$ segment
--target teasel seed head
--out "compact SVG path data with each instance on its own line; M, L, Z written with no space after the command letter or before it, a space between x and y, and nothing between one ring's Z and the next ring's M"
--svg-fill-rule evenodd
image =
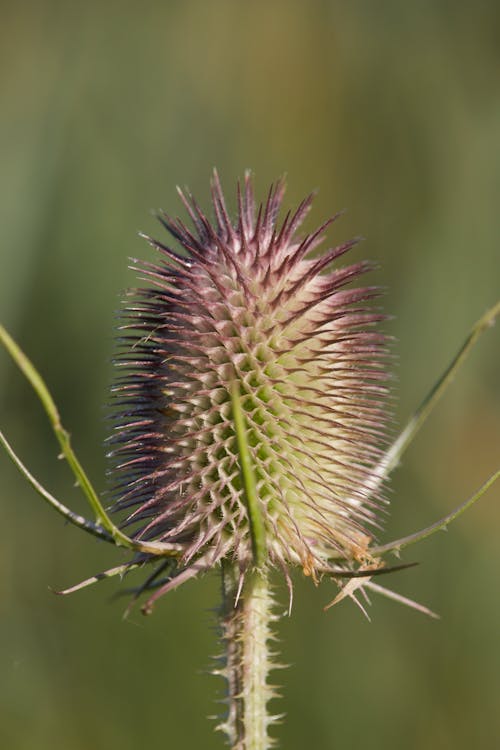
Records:
M211 183L214 222L207 218L189 193L179 192L193 227L162 213L158 217L180 248L147 238L161 255L157 264L135 262L147 286L131 292L125 307L117 366L124 372L114 387L117 417L111 454L115 510L124 513L123 528L135 539L176 543L181 550L174 570L151 599L227 559L239 568L242 583L250 568L278 567L288 579L290 566L299 566L316 581L334 562L347 570L370 561L369 546L384 500L372 478L384 444L388 420L387 380L387 338L378 328L383 317L371 302L381 291L373 286L350 286L373 266L366 262L343 264L343 256L356 244L355 240L318 252L327 228L338 216L326 221L313 234L297 235L313 200L311 195L281 221L277 220L285 189L282 179L272 187L265 202L257 207L250 175L238 189L237 220L231 220L216 172Z

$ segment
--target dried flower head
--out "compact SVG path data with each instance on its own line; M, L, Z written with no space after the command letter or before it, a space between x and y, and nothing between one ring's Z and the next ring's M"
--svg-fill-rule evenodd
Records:
M283 180L272 187L264 205L256 207L251 179L247 174L242 192L239 188L237 221L231 222L216 172L211 185L215 221L211 224L190 194L179 193L195 229L160 213L160 221L181 246L181 252L148 237L163 258L157 265L138 263L148 287L134 291L126 305L118 366L125 371L114 389L119 408L112 455L116 491L115 510L127 512L124 527L134 540L153 540L177 545L180 553L176 571L153 598L225 558L237 563L242 577L250 566L277 566L286 572L288 565L301 565L305 573L316 578L335 560L348 569L355 563L370 561L368 546L382 499L371 478L381 455L387 418L386 338L376 327L383 318L369 303L380 291L372 286L349 286L373 266L366 262L338 265L357 239L317 253L326 229L338 215L322 224L317 231L300 238L297 233L312 203L311 195L281 222L277 220L284 192Z

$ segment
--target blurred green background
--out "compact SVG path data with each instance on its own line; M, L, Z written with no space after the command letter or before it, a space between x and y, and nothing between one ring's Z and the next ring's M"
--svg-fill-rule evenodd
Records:
M308 228L342 207L349 211L329 234L333 243L361 233L367 238L353 257L370 257L381 264L372 281L389 287L384 306L395 318L388 327L397 338L399 423L409 415L461 343L470 326L498 296L500 273L500 76L499 9L498 2L300 2L292 0L66 3L45 1L1 4L0 86L0 317L40 368L52 388L75 445L97 486L105 489L104 410L110 379L115 317L122 289L134 283L127 257L154 258L152 250L136 236L139 229L162 236L149 212L152 207L181 212L174 185L187 183L207 208L209 171L217 164L231 203L236 178L251 166L262 197L270 181L286 171L289 182L288 204L295 205L312 187L320 190ZM218 578L209 575L164 598L148 620L136 612L123 621L124 600L112 600L118 584L111 581L64 599L53 596L48 587L64 587L123 559L118 552L64 525L28 488L5 457L1 455L0 638L0 745L8 749L130 750L141 747L221 748L206 716L216 713L223 683L205 673L217 651L213 609L218 603ZM317 589L297 575L294 614L280 624L283 658L292 668L276 674L286 696L275 708L288 716L276 733L284 748L460 748L500 746L499 488L452 527L404 556L424 564L383 583L436 609L443 617L437 622L380 598L373 603L370 625L349 602L323 613L335 590L327 581ZM468 496L498 465L500 437L498 330L486 335L394 477L386 540L429 524ZM0 355L0 422L22 457L52 491L79 510L83 507L36 400L5 354Z

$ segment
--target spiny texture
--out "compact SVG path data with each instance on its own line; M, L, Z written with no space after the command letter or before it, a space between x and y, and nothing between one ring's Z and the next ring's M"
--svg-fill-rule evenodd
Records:
M381 498L370 492L371 480L384 440L386 418L386 339L375 325L383 318L368 302L379 293L376 287L348 288L350 283L372 267L366 261L340 266L337 261L355 245L355 240L317 253L327 227L335 217L302 238L296 234L313 201L310 195L279 224L277 218L285 189L281 180L270 190L266 203L256 208L251 180L247 175L242 192L239 188L237 221L230 219L216 173L211 184L215 221L210 223L191 196L179 192L195 228L161 214L160 221L181 246L181 251L150 239L163 256L159 264L138 264L149 286L134 292L125 312L122 353L117 363L126 372L115 388L120 409L112 453L118 488L114 508L127 513L124 523L135 538L180 543L182 550L175 572L154 597L225 558L236 562L243 576L250 566L278 566L287 574L288 565L301 565L306 575L319 576L334 559L347 568L368 558L367 550Z
M269 735L269 728L282 717L268 712L268 702L281 696L276 688L268 682L270 672L284 666L276 662L276 654L269 649L270 643L275 642L276 638L272 631L272 626L279 618L274 612L273 596L267 581L259 572L250 575L245 591L235 607L236 589L238 585L237 574L234 578L226 565L223 574L223 605L221 609L221 639L224 646L224 655L218 660L219 664L212 673L225 678L227 685L227 695L222 702L227 705L227 710L217 729L225 733L229 746L234 750L261 750L275 746L275 741Z

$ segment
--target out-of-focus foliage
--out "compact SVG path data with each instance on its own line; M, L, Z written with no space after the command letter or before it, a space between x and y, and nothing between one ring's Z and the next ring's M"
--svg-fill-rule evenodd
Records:
M288 172L290 205L318 186L313 224L343 206L350 210L331 232L335 243L362 232L368 239L355 253L381 262L372 281L389 286L384 307L396 316L388 328L397 337L399 420L408 415L452 356L470 326L498 296L500 216L500 58L498 2L302 2L295 0L67 3L3 2L0 30L0 317L46 376L81 455L97 485L105 489L104 412L120 289L135 282L127 267L128 256L154 257L136 231L161 232L147 213L151 207L180 211L174 185L187 183L206 208L209 172L217 164L227 193L246 167L252 167L262 193L276 176ZM214 696L223 683L201 673L217 650L210 609L218 602L218 580L207 577L164 599L149 620L136 613L123 622L124 600L112 601L116 581L60 600L48 592L120 561L115 551L63 525L26 486L5 457L0 457L2 540L0 552L0 743L17 750L133 748L153 746L218 748L223 740L212 733L205 716L215 713ZM284 659L294 666L276 678L286 685L281 706L289 716L280 733L283 747L453 748L494 747L499 742L500 606L496 593L498 577L499 493L497 488L446 534L425 543L405 556L426 564L384 582L430 605L443 616L438 624L381 599L373 603L371 625L348 603L323 614L334 588L297 579L294 614L281 625ZM466 497L499 464L498 330L487 335L394 477L386 538L418 529ZM0 358L1 424L33 471L66 502L82 507L34 397L3 353Z

